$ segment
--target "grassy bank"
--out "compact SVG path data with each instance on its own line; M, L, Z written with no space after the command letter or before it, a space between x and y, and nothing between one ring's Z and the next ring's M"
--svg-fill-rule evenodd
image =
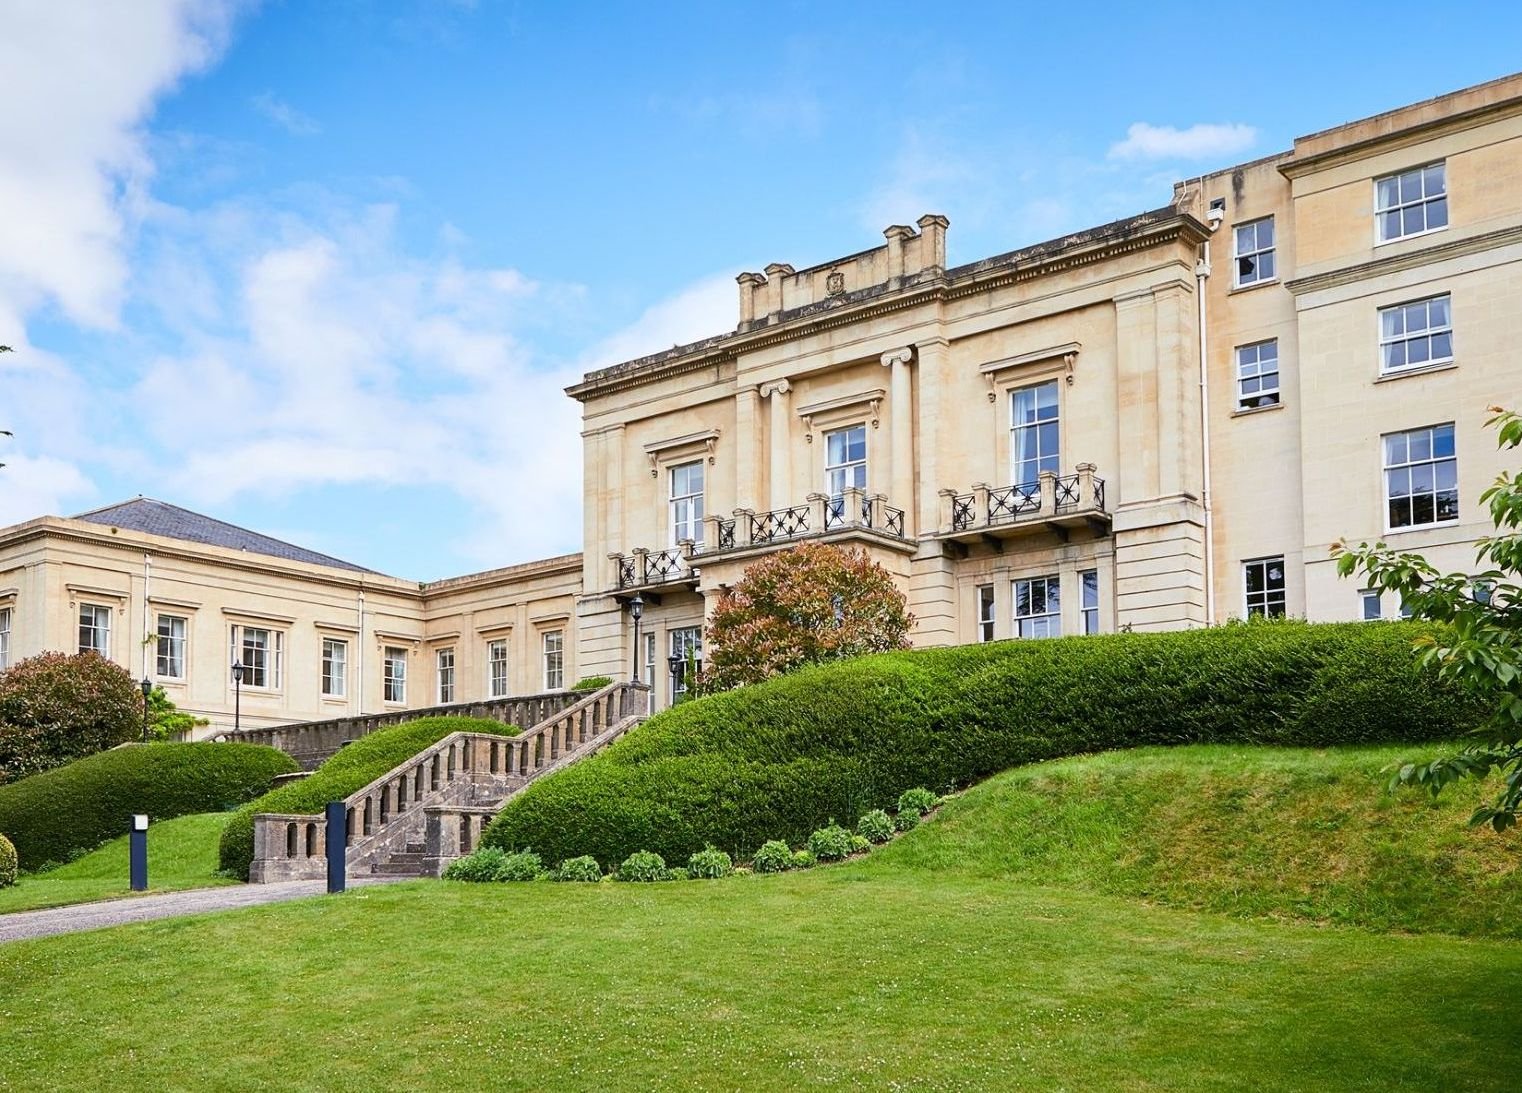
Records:
M128 837L123 836L72 862L39 875L23 875L14 887L0 889L0 913L44 908L130 895ZM210 813L187 816L151 824L149 838L149 870L150 892L172 891L235 883L216 875L218 838L229 817L228 813Z

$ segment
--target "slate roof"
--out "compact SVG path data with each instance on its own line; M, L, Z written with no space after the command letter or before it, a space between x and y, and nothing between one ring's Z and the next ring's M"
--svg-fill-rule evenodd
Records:
M151 498L141 497L78 514L74 519L186 541L238 550L294 561L357 572L372 573L376 571L301 547Z

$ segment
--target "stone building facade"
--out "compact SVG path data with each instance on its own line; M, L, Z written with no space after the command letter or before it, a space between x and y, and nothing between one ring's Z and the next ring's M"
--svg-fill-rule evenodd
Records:
M1285 152L1179 183L1166 207L968 264L948 267L945 216L887 228L882 246L798 270L782 262L740 275L735 329L592 373L567 391L584 410L584 553L421 586L316 558L284 558L51 517L0 531L0 657L74 645L81 604L123 612L109 652L136 670L158 665L130 639L179 612L201 652L171 696L225 725L231 692L222 663L248 630L281 635L288 680L243 708L264 723L564 686L580 675L641 675L669 703L668 657L698 648L707 607L757 557L807 538L861 546L898 578L909 599L920 646L1132 628L1174 630L1262 612L1332 619L1389 617L1401 610L1336 577L1328 549L1336 539L1380 539L1462 568L1488 526L1477 496L1506 465L1483 426L1489 404L1516 404L1522 373L1511 343L1522 321L1522 74L1300 138ZM328 642L347 642L348 691L332 696ZM644 610L637 648L629 605L637 594Z

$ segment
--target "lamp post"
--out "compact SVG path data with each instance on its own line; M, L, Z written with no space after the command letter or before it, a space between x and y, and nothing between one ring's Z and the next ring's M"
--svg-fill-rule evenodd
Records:
M238 732L240 728L240 714L241 682L245 669L240 660L235 659L231 667L235 688L235 719L234 732Z
M151 680L145 675L140 684L143 697L143 726L142 743L147 744L149 737L150 698L153 687Z
M633 623L633 667L632 680L639 683L641 679L640 668L640 629L644 606L644 602L640 593L636 592L628 604Z
M672 652L668 658L668 666L672 679L671 706L677 705L678 694L684 672L684 658L680 652Z

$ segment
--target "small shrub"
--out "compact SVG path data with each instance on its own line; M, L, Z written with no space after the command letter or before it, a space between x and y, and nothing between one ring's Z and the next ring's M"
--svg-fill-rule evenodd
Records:
M575 683L570 689L575 692L593 692L610 685L614 681L608 676L593 676L583 678Z
M854 854L867 852L871 849L872 843L866 837L854 833L851 837L851 853Z
M597 882L603 880L601 867L595 859L590 856L584 855L563 861L553 874L553 879L562 882Z
M667 871L664 859L657 853L641 850L630 855L619 865L616 874L618 880L624 882L655 882L665 879Z
M894 828L900 832L906 832L915 829L920 823L920 814L912 809L899 811L894 818Z
M923 816L933 809L938 803L938 798L933 792L922 787L916 787L904 791L898 799L897 810L901 813L912 811L918 815Z
M143 722L143 699L135 680L123 667L93 652L73 655L49 651L20 661L0 674L0 784L10 783L140 738Z
M449 880L479 883L488 883L497 879L497 873L509 855L497 847L483 847L470 854L455 860L444 871L443 878Z
M546 871L539 855L530 849L516 852L505 853L492 879L499 882L520 882L537 880L546 875Z
M844 859L853 852L851 832L832 822L829 826L815 830L808 838L808 850L818 861L836 861Z
M683 867L668 868L659 879L665 881L680 881L693 879L689 870Z
M892 837L893 831L892 821L886 812L880 809L874 809L861 817L858 823L857 834L872 843L885 843Z
M8 887L14 884L17 877L19 865L18 856L13 845L4 835L0 833L0 888Z
M776 840L772 840L763 844L753 856L752 867L756 873L781 873L793 867L793 854L786 843Z
M793 869L808 869L817 864L817 859L808 849L800 849L789 854L789 867Z
M708 845L704 850L696 852L690 857L687 870L692 879L718 879L729 875L733 869L733 863L730 854Z

